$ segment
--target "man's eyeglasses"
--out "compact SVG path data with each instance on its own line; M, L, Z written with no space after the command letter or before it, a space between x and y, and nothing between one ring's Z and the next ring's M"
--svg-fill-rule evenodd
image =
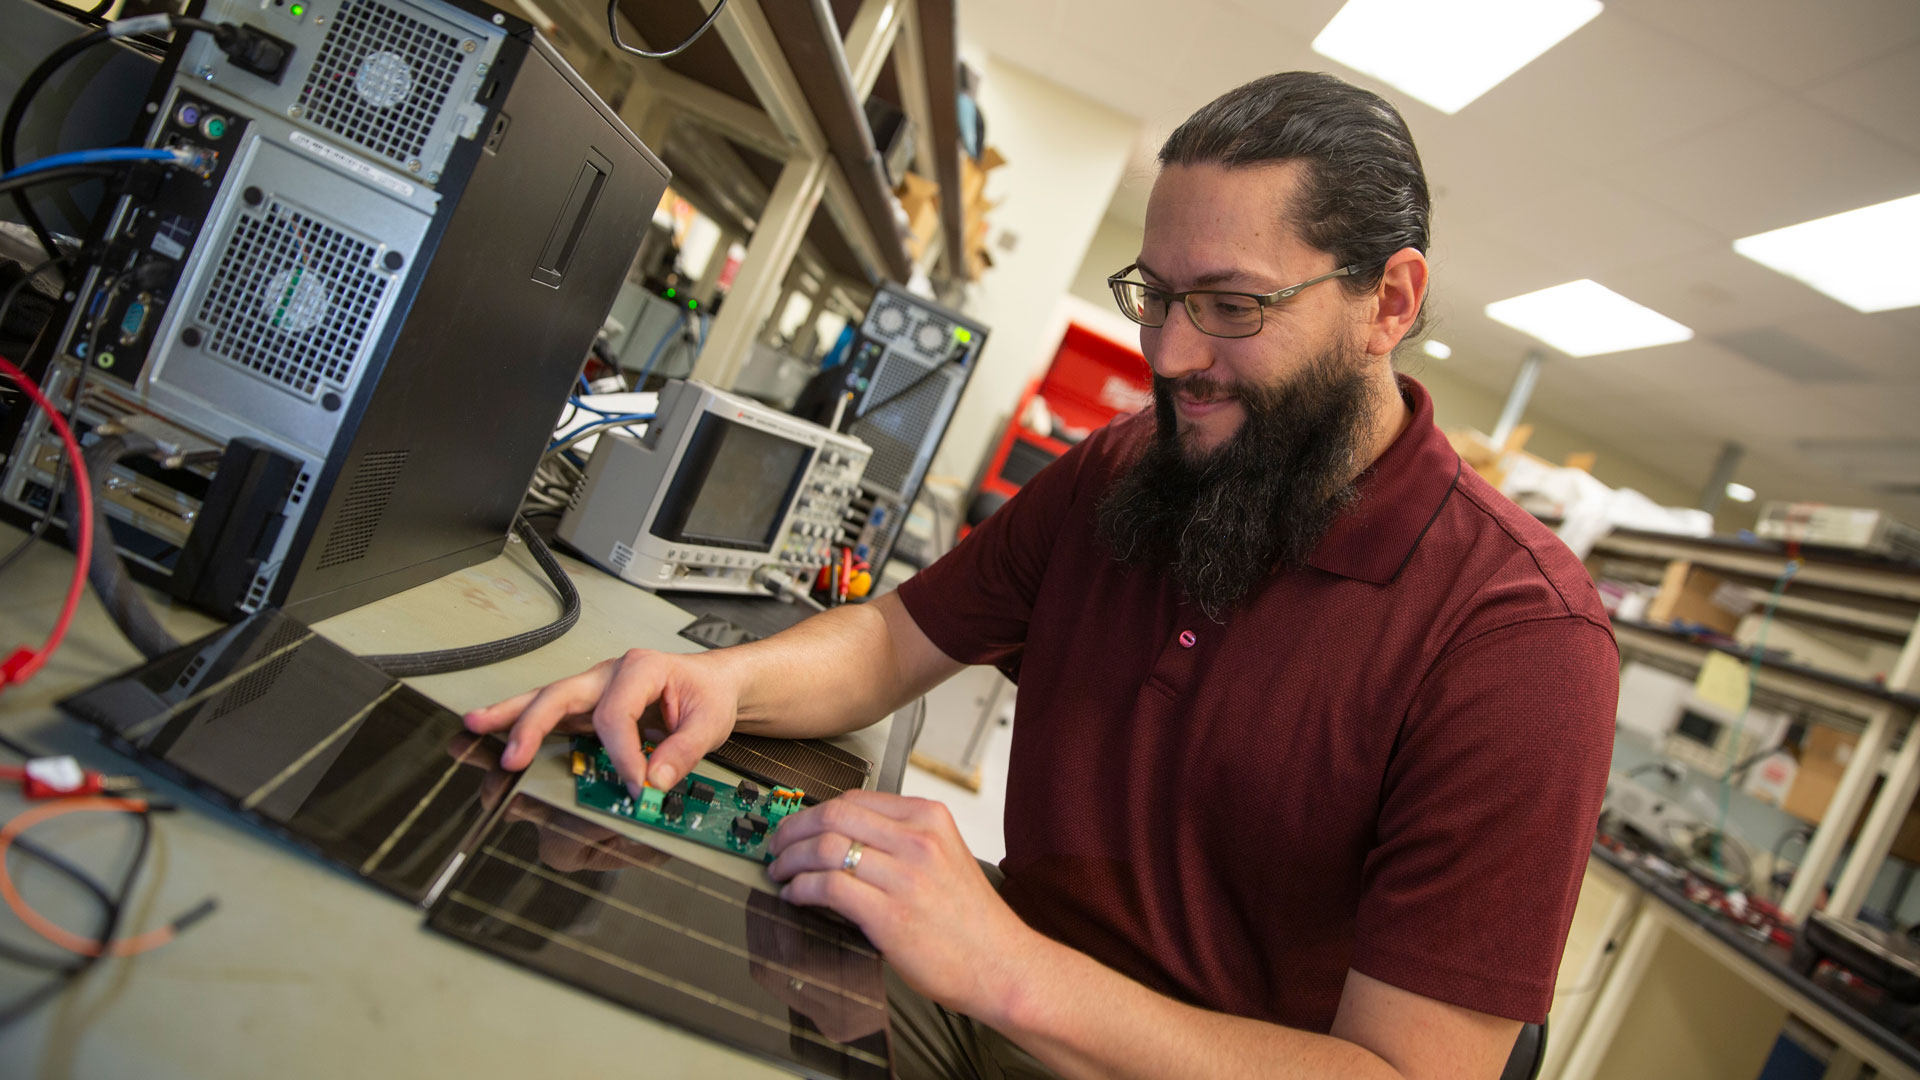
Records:
M1310 286L1358 272L1358 266L1349 265L1272 293L1261 294L1205 289L1171 293L1124 276L1136 270L1138 264L1131 264L1109 277L1107 281L1123 314L1139 325L1155 329L1164 325L1171 308L1176 302L1183 303L1192 322L1202 333L1223 338L1243 338L1257 335L1263 327L1265 309L1289 299Z

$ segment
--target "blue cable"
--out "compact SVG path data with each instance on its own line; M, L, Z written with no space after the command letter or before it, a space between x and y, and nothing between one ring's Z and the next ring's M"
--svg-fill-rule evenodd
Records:
M179 163L182 156L173 150L138 147L115 147L59 153L17 167L0 178L10 179L64 166L139 161L162 161Z
M662 355L666 347L673 338L685 329L684 316L682 322L671 328L656 344L634 385L635 389L640 389L644 387L645 381Z
M578 397L568 399L570 403L577 409L603 417L610 417L631 418L641 414L611 411L599 408L588 404Z
M583 372L578 375L578 380L583 392L589 394L593 392L591 386ZM576 405L578 403L576 398Z
M634 424L651 421L655 414L627 414L597 421L577 428L551 441L548 448L551 451L567 440L586 432L633 426Z

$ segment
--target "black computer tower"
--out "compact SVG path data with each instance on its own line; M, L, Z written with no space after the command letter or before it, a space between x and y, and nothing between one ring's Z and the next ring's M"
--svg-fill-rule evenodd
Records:
M527 23L481 4L440 0L319 0L261 3L215 0L201 17L259 27L292 47L278 76L236 67L204 33L174 43L148 100L137 141L195 149L201 176L178 169L154 190L119 202L96 226L108 258L34 354L55 401L65 401L88 364L80 427L114 421L200 455L178 470L135 461L116 470L105 501L115 541L137 574L224 618L276 604L312 621L497 555L572 382L614 298L667 181L667 170ZM43 417L23 425L13 416L0 444L13 447L0 478L0 507L19 523L46 506L55 451Z

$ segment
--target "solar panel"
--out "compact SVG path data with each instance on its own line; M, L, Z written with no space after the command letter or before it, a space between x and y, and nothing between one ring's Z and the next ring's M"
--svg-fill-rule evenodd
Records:
M801 908L536 799L516 795L428 912L428 926L527 968L814 1077L838 1080L882 1080L890 1075L883 962L857 929L819 911Z
M259 613L68 698L60 707L101 730L109 743L243 817L416 904L424 903L459 853L476 839L491 811L509 794L517 775L498 768L498 742L466 733L458 715L382 673L278 610Z

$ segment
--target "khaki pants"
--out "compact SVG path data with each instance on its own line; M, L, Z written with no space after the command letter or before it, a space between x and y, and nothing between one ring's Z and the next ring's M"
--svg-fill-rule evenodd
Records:
M968 1017L945 1008L912 990L888 967L886 977L893 1068L899 1080L1054 1080L1056 1075L1001 1033ZM1004 879L998 867L982 862L981 866L997 889Z

